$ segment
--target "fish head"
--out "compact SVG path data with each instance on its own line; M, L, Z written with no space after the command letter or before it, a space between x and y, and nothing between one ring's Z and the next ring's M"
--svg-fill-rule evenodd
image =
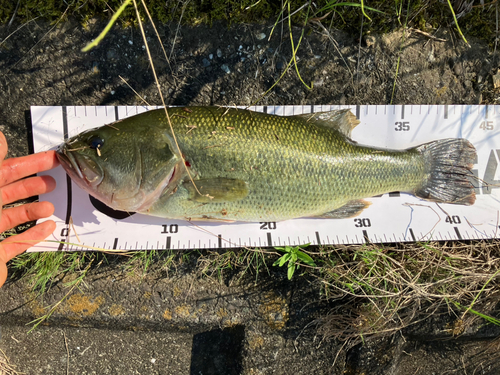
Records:
M113 209L131 212L144 211L165 192L172 191L179 179L176 170L180 173L182 159L174 151L170 137L163 131L153 126L142 126L122 120L109 126L105 126L83 132L61 144L57 151L57 156L66 172L75 183L90 194Z

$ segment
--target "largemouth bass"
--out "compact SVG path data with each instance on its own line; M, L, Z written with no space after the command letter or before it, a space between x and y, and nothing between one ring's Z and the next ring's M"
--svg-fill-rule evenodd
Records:
M278 221L301 217L345 218L357 215L369 205L363 198L395 191L406 192L430 201L469 205L475 202L475 192L469 180L471 167L476 156L475 148L465 139L442 139L405 150L380 149L360 145L350 139L351 131L359 122L350 110L344 110L285 117L243 110L213 107L168 108L172 132L164 109L150 111L84 132L70 139L59 147L58 156L68 175L83 189L113 209L175 219L241 221Z

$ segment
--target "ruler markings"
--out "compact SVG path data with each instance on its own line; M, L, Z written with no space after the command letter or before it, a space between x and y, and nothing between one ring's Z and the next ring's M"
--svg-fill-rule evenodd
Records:
M370 243L370 242L367 231L366 230L362 230L363 238L365 243Z
M411 237L413 241L416 241L416 239L412 228L409 228L409 232Z
M72 182L70 176L66 175L67 198L65 223L66 227L66 232L69 236L70 231L69 224L71 218L72 208ZM68 140L68 122L67 107L63 105L62 110L62 114L63 134L64 140ZM65 239L63 239L59 245L57 250L59 251L63 250ZM66 241L68 240L66 237Z
M317 243L317 245L322 245L319 233L318 231L315 232Z
M457 110L457 106L452 106L451 109L449 105L437 106L426 106L428 111L422 111L422 106L417 107L412 105L408 110L408 105L403 105L399 106L393 106L393 113L398 115L398 112L401 112L401 118L411 121L413 120L412 115L418 116L419 112L426 112L433 115L436 113L439 115L439 118L443 118L451 120L454 124L457 119L460 125L456 125L464 129L464 132L467 132L471 125L471 120L474 124L478 121L482 121L485 119L496 119L496 117L492 117L497 114L497 106L477 106L459 106L458 111ZM67 137L76 131L80 131L81 123L82 122L78 123L78 119L82 119L82 112L90 119L93 119L94 116L98 117L106 114L112 115L114 109L116 119L118 120L119 116L119 107L110 107L104 106L103 110L101 107L94 106L84 107L82 111L81 107L72 106L74 107L57 107L65 111L63 118L66 123L66 130L63 129L63 133L65 133ZM422 231L418 231L422 237L420 238L441 238L441 240L458 238L459 239L465 239L469 238L473 239L488 238L493 238L497 235L493 229L490 234L484 233L476 229L470 232L464 230L459 227L453 227L453 230L447 232L447 235L445 231L438 231L434 233L434 236L428 234L427 232L427 229ZM488 146L493 148L487 149L486 159L484 156L485 150L482 155L479 153L481 150L480 146L480 142L476 138L473 142L478 148L480 166L474 168L478 176L482 175L484 170L484 166L488 163L486 163L491 150L495 158L496 166L500 166L497 159L497 150L500 146ZM311 237L316 241L318 245L322 244L321 245L329 243L336 243L330 239L328 235L320 236L321 230L325 230L326 227L321 226L325 224L321 220L320 223L321 225L316 231L311 231L309 235L306 235L309 242ZM358 117L364 109L363 115L370 116L374 114L382 116L382 111L378 113L378 106L372 109L370 106L363 106L363 109L359 105L354 108ZM372 233L371 238L375 241L386 240L391 236L390 232L386 231L386 228L384 228L376 233ZM70 205L75 207L72 211L75 211L78 197L76 194L76 188L72 190L72 183L67 179L66 189L71 190L71 201ZM409 229L410 238L405 238L401 241L407 241L411 239L412 241L416 241L415 234L421 225L425 225L425 218L424 221L419 222L418 225L413 223L411 230L411 233ZM337 243L354 243L352 235L353 230L348 230L345 236L345 240L341 240L337 235ZM301 106L300 110L297 110L297 112L293 111L293 113L297 113L304 112L310 109L311 111L320 109L321 108L310 106ZM186 247L186 243L188 248L191 247L190 241L184 237L178 243L179 247ZM135 112L140 112L144 109L139 110L137 107L126 107L126 111L127 115L129 115ZM274 109L274 112L279 113L291 113L286 108L286 106L281 106L277 109ZM257 109L262 109L268 113L273 113L272 106L263 106ZM396 192L391 192L386 195L393 198L398 196L403 197L405 196ZM225 246L226 247L234 247L238 244L229 242L228 244L224 243L223 245L219 243L219 247ZM113 233L112 238L126 240L121 237L119 233ZM303 228L305 229L300 229L300 232L304 231L308 228L314 228L314 226L310 226L308 227L309 223ZM74 119L70 114L68 117L68 109L69 111L73 108L74 114ZM286 234L283 240L278 236L278 244L281 244L282 241L285 242ZM258 242L260 243L265 242L264 237L260 238L258 236ZM482 222L478 222L477 219L473 222L479 225L485 224ZM356 240L362 240L359 234L355 235ZM477 135L482 136L482 134L468 132L467 134ZM490 165L491 173L497 173L495 168L492 169ZM387 106L384 106L384 114L387 114ZM367 238L363 237L366 243L366 240L370 241L370 237L368 235ZM471 114L474 116L472 118L468 118L466 114ZM287 228L285 222L284 224L285 230L292 230ZM238 243L241 245L242 240L239 237ZM461 118L459 119L454 117L454 113ZM376 205L375 201L373 207L369 209L375 209ZM392 206L387 210L389 211L396 206ZM273 246L272 238L269 246ZM153 236L150 240L157 241ZM106 246L110 247L112 242L108 241L109 245ZM394 233L393 236L397 242L397 238ZM70 245L71 250L76 247L71 245ZM479 199L481 196L481 192L479 192L478 197ZM75 201L73 204L72 199L74 195ZM343 223L343 220L339 220L338 223ZM497 178L495 174L493 174L493 178ZM462 210L462 207L458 206L456 207ZM280 234L283 227L280 226ZM380 204L385 201L381 199ZM67 212L69 207L66 207L66 214ZM77 230L80 235L78 226L77 225ZM97 122L95 122L96 125L101 125ZM299 243L304 242L299 239ZM432 111L435 107L436 112ZM166 240L161 240L160 243L161 243ZM494 190L493 192L495 193L498 191ZM130 246L131 250L134 246ZM423 128L421 129L425 129L424 123ZM456 234L452 235L453 231ZM395 199L395 203L398 204L396 200ZM500 237L500 230L498 234ZM423 235L422 233L427 233L427 234ZM118 246L116 243L115 248ZM400 107L401 109L397 108L395 107ZM60 185L64 187L64 184ZM245 227L244 230L248 230ZM400 232L397 229L396 232ZM213 245L215 247L215 241ZM349 107L347 106L341 106L344 107ZM378 121L373 121L376 123ZM484 134L488 135L486 132ZM356 136L353 137L356 139ZM386 121L385 119L382 120ZM63 177L67 178L66 176ZM128 248L127 246L124 247Z
M118 239L119 238L115 238L114 241L112 249L117 249Z

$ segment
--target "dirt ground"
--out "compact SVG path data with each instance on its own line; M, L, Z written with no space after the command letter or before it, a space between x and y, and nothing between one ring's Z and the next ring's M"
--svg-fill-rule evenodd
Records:
M136 279L117 274L112 265L91 276L83 292L93 295L90 307L99 300L108 312L91 316L81 309L78 321L72 314L77 301L34 335L25 336L26 328L21 326L38 311L25 302L25 283L15 280L0 292L0 347L20 371L32 374L66 373L67 357L72 365L70 373L276 374L500 374L498 355L498 330L481 326L457 339L450 335L445 327L456 318L445 314L392 336L370 340L349 350L333 340L321 340L311 322L339 303L322 299L308 281L299 278L287 283L285 274L279 272L264 276L255 284L248 281L221 283L197 279L188 268L172 277L154 267L138 287ZM500 55L481 41L469 40L471 47L465 46L452 29L441 28L435 36L446 41L439 41L415 32L397 32L381 36L369 34L360 41L358 36L312 27L307 30L297 55L299 71L305 83L314 85L311 91L301 82L294 69L289 69L268 96L261 97L280 76L292 56L288 31L278 28L268 42L272 25L243 25L229 28L221 24L192 28L158 24L158 30L168 57L167 61L151 27L145 29L167 104L192 105L250 105L260 99L259 104L498 104L500 91L494 88L494 80L500 66ZM36 20L26 24L0 28L0 127L10 141L10 156L27 154L28 146L25 121L26 112L32 105L110 105L161 104L139 30L115 27L98 47L86 54L79 50L101 31L105 24L95 21L86 30L72 21L52 26ZM205 349L217 340L233 343L233 357L243 356L235 364L221 359L218 365L206 365L218 354ZM102 357L124 355L131 357L127 367L117 367ZM204 299L215 302L195 316L188 314ZM65 292L56 286L46 297L51 302L63 297ZM149 346L156 346L156 359L138 355ZM160 355L171 358L166 367L153 367ZM189 289L195 281L197 293L178 296L175 291ZM225 314L241 317L232 324L223 324ZM145 293L158 293L157 300L143 302ZM151 319L141 315L140 305L151 310ZM78 350L91 346L85 358ZM301 29L293 29L296 43ZM224 329L229 327L233 329L226 338ZM248 288L254 292L253 297L247 295ZM114 345L122 345L122 353Z

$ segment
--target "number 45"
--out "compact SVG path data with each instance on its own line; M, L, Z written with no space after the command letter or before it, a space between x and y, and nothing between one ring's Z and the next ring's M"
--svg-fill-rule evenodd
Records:
M480 127L479 125L480 129L487 131L485 130L493 130L494 128L494 126L493 121L483 121L482 123L481 121Z

